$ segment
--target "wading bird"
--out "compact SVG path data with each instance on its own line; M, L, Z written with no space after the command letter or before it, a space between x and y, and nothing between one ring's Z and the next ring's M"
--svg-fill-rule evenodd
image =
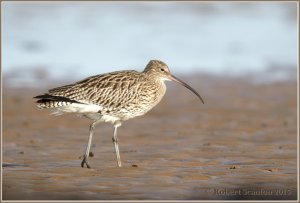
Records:
M50 89L48 93L34 97L37 99L37 104L40 109L52 109L54 115L60 115L66 113L73 113L83 115L92 121L89 130L89 136L86 150L81 163L82 168L85 164L90 169L90 165L88 160L91 146L94 129L96 124L102 122L111 122L114 126L114 132L112 138L116 153L117 165L121 168L121 162L118 144L117 130L121 125L123 121L139 116L143 115L159 103L163 97L166 91L166 87L164 82L170 80L178 83L184 86L193 92L204 103L200 95L192 88L184 82L171 74L169 68L164 62L157 60L151 60L147 65L143 72L138 72L133 70L127 71L118 71L89 77L83 80L70 85Z

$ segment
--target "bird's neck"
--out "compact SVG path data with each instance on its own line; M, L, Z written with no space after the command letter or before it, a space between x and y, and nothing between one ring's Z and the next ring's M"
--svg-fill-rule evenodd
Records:
M154 83L161 85L164 85L164 80L156 74L150 71L148 72L144 72L145 76L151 81Z

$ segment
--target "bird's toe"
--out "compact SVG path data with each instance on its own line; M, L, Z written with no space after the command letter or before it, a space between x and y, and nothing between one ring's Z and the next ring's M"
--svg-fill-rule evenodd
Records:
M88 168L92 168L90 166L87 158L85 154L84 157L81 163L81 166L83 169L85 164L87 167Z

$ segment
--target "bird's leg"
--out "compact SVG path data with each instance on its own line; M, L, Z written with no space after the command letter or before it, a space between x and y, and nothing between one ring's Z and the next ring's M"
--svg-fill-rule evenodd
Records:
M121 167L121 162L119 150L118 143L117 132L117 128L121 126L121 123L120 122L116 122L114 126L114 134L112 138L114 144L116 155L116 156L118 167Z
M95 124L98 122L94 122L90 125L89 132L89 137L88 142L85 153L83 159L81 163L81 167L84 167L84 164L86 164L87 168L90 168L90 166L88 162L88 159L91 145L92 141L93 134L95 126Z

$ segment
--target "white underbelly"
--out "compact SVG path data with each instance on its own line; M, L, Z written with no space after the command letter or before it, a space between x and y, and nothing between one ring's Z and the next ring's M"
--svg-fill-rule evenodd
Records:
M72 113L76 114L80 116L84 116L94 121L104 122L108 122L113 124L120 119L119 117L107 115L103 115L100 113L103 108L101 106L93 104L84 104L74 103L69 105L53 108L52 110L52 114L55 115L61 115L65 113Z
M65 106L62 106L54 108L53 107L53 112L52 114L56 115L60 115L64 113L76 113L80 114L91 113L96 113L102 110L104 108L98 105L92 104L87 104L73 103Z

